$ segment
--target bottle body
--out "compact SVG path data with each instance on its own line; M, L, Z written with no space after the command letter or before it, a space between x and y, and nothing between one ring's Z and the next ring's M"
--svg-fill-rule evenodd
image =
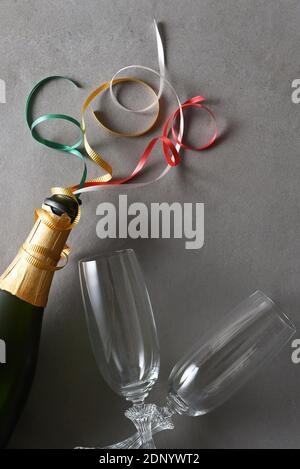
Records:
M29 393L35 370L37 361L43 315L43 308L32 305L3 290L0 290L0 335L5 344L6 352L6 356L5 363L0 364L0 448L5 447L27 399Z

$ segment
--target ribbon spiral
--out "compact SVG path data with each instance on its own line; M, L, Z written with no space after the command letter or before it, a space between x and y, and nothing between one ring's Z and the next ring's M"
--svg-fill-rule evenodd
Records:
M77 199L81 193L97 190L104 186L114 186L128 183L135 179L142 170L150 156L156 143L161 142L164 156L167 165L161 174L151 181L131 184L130 186L141 187L152 183L164 177L171 168L178 165L181 160L180 149L202 151L211 146L216 140L218 132L214 113L202 103L206 100L201 96L195 96L182 104L174 88L165 77L165 64L163 44L156 21L154 20L158 54L159 72L147 67L133 65L123 68L116 73L111 80L102 84L91 93L83 104L80 122L75 118L65 114L45 114L34 120L32 116L32 102L39 89L50 81L61 79L66 80L73 85L78 87L77 83L70 78L63 76L49 76L38 82L31 91L26 101L26 120L32 136L38 143L74 156L81 160L83 164L83 171L79 183L67 188L60 187L52 189L52 193L65 194ZM101 93L108 89L114 103L128 112L142 113L156 106L156 111L153 119L147 128L139 132L123 133L110 128L102 122L100 115L97 111L93 113L96 122L113 135L124 137L137 137L144 134L152 128L156 122L159 114L159 100L166 85L169 88L177 101L177 107L164 124L162 134L152 139L140 157L137 165L128 176L118 179L113 179L113 168L104 158L101 154L95 151L90 144L87 137L87 131L85 116L93 100ZM199 108L207 112L211 117L214 128L213 133L208 142L201 146L193 148L183 142L184 124L183 111L192 107ZM133 110L122 105L117 99L113 90L114 85L125 82L134 82L142 85L154 98L153 102L144 109ZM79 138L74 144L68 145L44 138L39 133L37 127L50 120L61 120L68 121L79 129ZM132 68L143 69L157 76L160 81L158 93L156 94L152 87L144 81L129 77L119 77L120 74ZM105 172L96 179L87 180L87 167L85 157L81 150L82 144L89 158ZM179 129L178 134L175 127L179 119ZM79 214L73 225L79 222L80 210ZM173 139L173 142L169 136L170 131Z

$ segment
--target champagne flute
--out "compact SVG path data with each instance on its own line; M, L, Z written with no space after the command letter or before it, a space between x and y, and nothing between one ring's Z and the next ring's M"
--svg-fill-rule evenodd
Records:
M174 367L169 377L169 392L165 407L156 410L153 416L152 431L156 433L171 424L171 418L174 414L196 416L201 416L215 409L237 392L256 372L263 365L271 361L291 338L296 330L294 326L289 319L272 300L259 290L249 297L235 308L212 332L207 335L207 339L195 345ZM119 448L139 448L141 443L140 435L136 434L124 441L113 446Z
M98 256L94 258L81 260L79 266L81 286L89 334L94 354L98 367L104 378L113 391L132 402L133 406L124 413L134 423L138 431L142 446L147 449L155 447L152 439L151 428L152 415L156 407L152 404L144 404L145 399L158 378L160 361L158 340L153 313L148 293L138 261L133 250L129 249Z

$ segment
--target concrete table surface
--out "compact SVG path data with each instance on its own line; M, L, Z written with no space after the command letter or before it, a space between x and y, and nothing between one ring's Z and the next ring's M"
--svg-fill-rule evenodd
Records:
M0 269L7 266L32 225L33 211L49 193L50 186L77 183L81 168L76 160L35 144L24 122L25 98L32 86L44 76L58 74L70 76L82 83L79 91L62 82L52 83L38 95L36 113L65 112L79 118L81 105L88 92L111 77L118 68L135 63L157 68L155 39L151 23L153 16L160 22L166 47L168 77L183 100L198 94L205 96L218 117L222 135L218 144L206 153L194 154L187 151L182 167L175 169L163 180L142 190L136 189L105 190L85 196L82 222L71 236L72 255L68 267L56 275L44 322L38 368L29 400L10 442L10 448L71 448L79 444L102 446L127 436L133 428L123 415L127 403L111 391L98 373L90 347L81 300L77 264L78 259L105 250L134 247L141 262L154 308L161 348L161 378L151 394L153 400L163 403L167 390L167 378L173 365L196 339L240 301L259 288L275 299L299 327L300 291L300 142L299 138L300 106L291 101L291 82L299 77L300 5L298 1L218 0L85 0L0 0L0 78L6 82L6 104L0 104L1 145L0 150L1 197ZM183 417L176 419L176 430L156 436L157 446L164 448L299 448L300 388L300 365L292 364L290 343L276 360L257 374L255 378L233 398L213 413L199 418ZM96 234L97 205L108 200L118 206L118 194L128 194L128 202L201 202L205 204L205 244L200 250L186 250L182 239L99 239ZM117 139L102 132L91 122L91 138L122 174L131 169L150 137L162 131L160 126L139 140ZM75 133L69 125L49 126L43 133L72 141ZM199 127L204 122L199 113L191 111L193 117L189 139L195 144L199 139ZM163 162L161 149L155 151L147 177L157 173ZM167 90L162 103L165 115L177 105ZM141 124L122 112L117 115L118 125ZM96 176L98 170L89 164L90 175Z

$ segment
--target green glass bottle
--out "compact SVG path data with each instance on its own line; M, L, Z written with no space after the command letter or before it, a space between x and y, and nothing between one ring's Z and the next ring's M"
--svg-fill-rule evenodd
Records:
M40 338L44 309L46 305L51 284L55 271L61 268L56 266L64 252L65 244L77 215L78 209L78 204L76 200L66 195L55 195L45 200L42 208L37 211L35 224L25 243L12 263L0 278L0 410L0 449L5 447L17 422L28 396L33 379L37 361Z

